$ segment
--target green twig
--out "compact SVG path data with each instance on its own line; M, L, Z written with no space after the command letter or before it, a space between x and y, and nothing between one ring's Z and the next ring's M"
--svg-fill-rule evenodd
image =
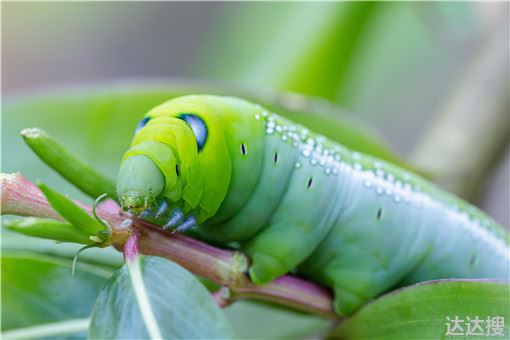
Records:
M83 192L91 197L95 198L105 193L112 199L116 199L115 183L109 179L102 175L69 152L53 138L44 131L38 128L29 128L21 131L21 134L27 144L40 159Z
M100 222L91 216L83 209L75 204L72 200L67 197L43 184L39 184L38 187L43 192L51 206L64 218L77 228L90 235L97 235L107 228Z
M69 242L89 245L97 244L89 238L89 234L72 225L72 224L52 219L31 217L27 217L25 218L11 219L4 222L4 226L9 229L28 236L43 238L50 238L57 241L64 242Z

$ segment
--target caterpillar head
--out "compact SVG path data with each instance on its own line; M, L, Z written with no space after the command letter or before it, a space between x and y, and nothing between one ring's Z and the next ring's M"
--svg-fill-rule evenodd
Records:
M218 209L228 190L231 172L231 165L224 132L225 124L221 122L220 116L228 111L223 104L225 100L219 97L205 96L187 96L173 99L149 111L138 125L131 145L123 157L117 181L117 192L122 208L145 218L160 214L162 210L171 211L178 210L180 214L194 217L200 222L212 216ZM152 221L159 224L165 223L164 218L171 219L170 212L159 221Z
M135 213L154 207L158 198L166 197L177 203L182 197L182 180L180 180L179 157L176 145L178 137L175 133L177 123L168 118L162 117L152 117L148 114L139 123L130 149L124 154L117 181L117 191L122 207Z

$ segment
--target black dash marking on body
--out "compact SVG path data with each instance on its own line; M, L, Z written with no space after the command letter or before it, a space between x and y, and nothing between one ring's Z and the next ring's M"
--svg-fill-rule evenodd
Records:
M311 188L313 182L313 178L311 177L310 177L307 183L307 187L308 189Z
M279 153L275 152L273 158L273 162L276 164L278 161L278 154Z
M241 151L242 155L246 155L247 151L246 147L244 143L242 143L241 146Z
M382 210L380 207L377 212L377 220L381 220L382 214Z
M179 167L176 163L175 172L176 170L176 175L179 176L180 174Z
M477 257L476 255L472 255L470 258L469 263L470 266L474 266L475 262L476 264Z

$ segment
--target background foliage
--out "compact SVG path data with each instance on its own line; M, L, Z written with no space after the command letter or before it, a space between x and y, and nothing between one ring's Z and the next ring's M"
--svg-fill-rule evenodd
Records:
M166 77L192 77L208 81L199 85L185 81L170 86L172 95L206 89L229 93L235 90L271 99L271 91L292 91L328 100L339 105L375 126L396 151L410 160L424 132L449 106L450 100L462 87L473 62L486 47L490 37L502 32L508 45L508 3L439 3L47 3L2 3L2 84L4 95L2 126L2 172L22 171L29 180L41 180L75 198L87 201L85 197L49 170L32 155L19 136L20 129L32 126L42 127L83 158L114 178L121 155L139 118L149 108L170 96ZM2 239L2 330L67 319L88 317L93 298L67 305L73 311L62 313L47 312L41 298L62 286L86 296L95 296L109 274L122 263L119 254L109 250L92 250L82 254L77 277L66 276L76 246L58 245L4 232ZM250 302L240 302L227 309L227 315L238 335L245 337L304 337L316 334L326 326L325 320ZM501 158L494 161L480 192L473 199L501 223L508 227L508 148L506 143ZM506 82L508 59L507 55L497 80ZM487 103L504 100L494 91L488 91ZM15 318L14 310L26 315L26 307L33 311L27 319ZM84 88L75 85L84 83L93 84ZM113 78L117 85L109 85Z

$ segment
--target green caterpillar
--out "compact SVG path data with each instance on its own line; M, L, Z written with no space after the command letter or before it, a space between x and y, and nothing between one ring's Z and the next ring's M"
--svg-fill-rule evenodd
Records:
M256 284L263 284L291 271L333 288L335 294L334 309L339 315L347 315L372 298L393 287L431 279L446 278L509 278L509 235L481 211L458 198L442 191L420 177L381 160L348 149L264 109L260 106L237 98L203 95L193 95L173 99L151 110L140 123L131 146L123 158L117 182L117 191L123 208L167 228L183 231L193 228L203 238L224 244L235 241L252 260L249 275Z

